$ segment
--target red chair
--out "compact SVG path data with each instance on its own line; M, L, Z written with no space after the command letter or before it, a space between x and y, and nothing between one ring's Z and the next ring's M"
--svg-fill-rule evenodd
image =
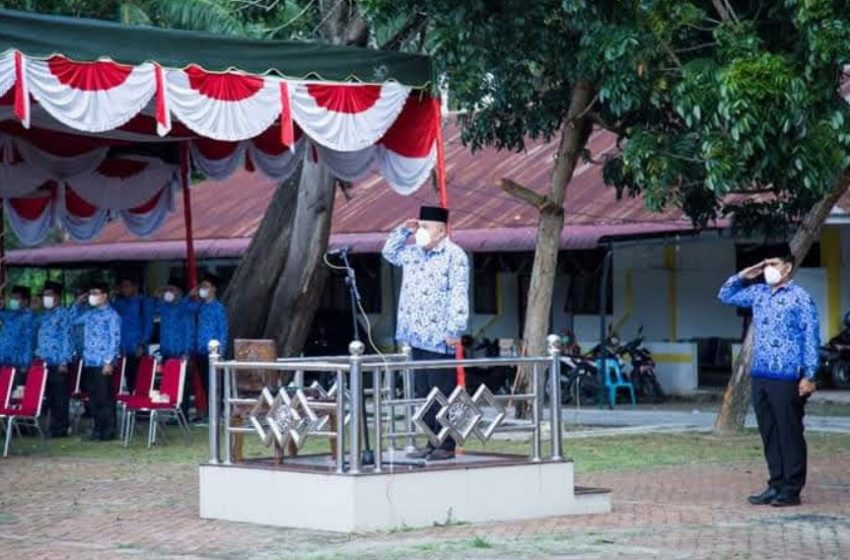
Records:
M126 369L127 359L124 357L119 357L116 361L112 377L112 389L115 396L129 392L126 386Z
M16 369L12 366L5 365L0 367L0 408L7 408L10 403ZM4 419L0 416L0 429L2 429L4 425Z
M126 401L125 417L122 422L124 429L123 437L125 447L128 446L135 430L135 415L139 412L145 412L149 414L148 444L149 449L156 441L157 430L161 430L160 422L163 417L168 416L175 418L179 426L186 432L187 437L191 437L191 430L181 408L187 365L186 359L167 359L162 368L162 376L159 393L166 398L161 401L154 401L150 394L144 395L132 395Z
M157 364L157 358L145 355L140 358L137 370L135 382L132 393L120 393L116 395L116 406L118 407L119 431L122 435L122 439L126 439L124 435L127 428L126 423L126 419L127 401L132 397L148 397L153 388Z
M12 435L15 431L16 423L34 426L43 441L44 435L38 421L41 411L46 386L47 370L43 363L31 365L28 371L20 404L8 405L0 408L0 417L7 418L5 443L3 457L8 456Z

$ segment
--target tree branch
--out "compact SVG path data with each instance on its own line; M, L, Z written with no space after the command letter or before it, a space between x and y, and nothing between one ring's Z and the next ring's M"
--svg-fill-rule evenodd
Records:
M601 116L598 112L590 112L588 115L588 119L595 125L599 127L619 135L621 135L624 133L624 129L618 125L609 123L603 120Z
M398 31L380 47L380 50L392 50L396 51L401 49L405 42L412 37L421 32L427 22L427 13L419 11L412 15Z
M728 2L728 0L712 0L713 5L720 16L723 22L733 21L737 22L738 20L737 16L731 6Z
M548 198L534 191L507 178L503 178L499 184L501 189L511 195L529 204L542 212L549 208L558 206L554 204Z

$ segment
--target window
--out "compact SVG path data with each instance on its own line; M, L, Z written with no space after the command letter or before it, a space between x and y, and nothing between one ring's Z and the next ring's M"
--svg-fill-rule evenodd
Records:
M498 304L498 275L499 269L497 260L493 254L477 254L473 256L473 313L480 314L494 315L499 313Z
M568 284L564 311L576 315L596 315L600 313L600 291L603 287L604 266L606 250L591 250L560 252L558 271L566 275ZM613 286L612 275L609 270L607 281L604 287L606 291L606 303L605 314L613 314Z

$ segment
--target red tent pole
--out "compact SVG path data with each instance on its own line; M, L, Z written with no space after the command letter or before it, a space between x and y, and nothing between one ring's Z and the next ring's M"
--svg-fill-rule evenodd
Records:
M444 144L442 132L442 105L440 97L435 97L433 101L435 104L435 134L437 153L437 165L436 172L439 195L440 206L444 208L448 208L448 197L445 173L445 163Z
M448 198L445 165L444 142L442 132L442 105L440 97L434 97L435 109L435 136L437 152L437 165L436 172L440 206L444 208L448 208ZM459 365L456 369L456 382L458 386L466 387L465 369ZM462 344L457 343L455 347L455 355L456 359L460 360L464 357Z
M181 183L183 198L183 204L185 228L188 276L188 289L194 289L197 285L198 281L196 257L194 247L192 219L191 196L189 186L189 147L187 142L181 143L180 160L180 169Z

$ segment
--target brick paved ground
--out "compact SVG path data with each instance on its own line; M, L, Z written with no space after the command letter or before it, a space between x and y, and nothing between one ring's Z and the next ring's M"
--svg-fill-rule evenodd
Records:
M14 560L80 558L89 560L249 558L259 560L289 558L600 558L718 559L723 558L850 559L850 454L812 461L804 507L781 510L749 507L741 500L749 491L759 489L763 482L762 466L758 463L669 467L643 471L578 475L579 484L611 487L614 492L614 512L605 515L556 518L486 525L463 525L379 534L346 536L277 529L198 519L197 470L184 464L154 464L63 458L14 457L0 461L0 558Z

